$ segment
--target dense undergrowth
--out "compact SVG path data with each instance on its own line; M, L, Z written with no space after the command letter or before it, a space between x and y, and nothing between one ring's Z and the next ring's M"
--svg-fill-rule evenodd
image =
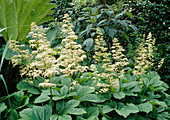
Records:
M23 27L15 23L17 19L13 22L9 19L4 19L0 20L1 49L0 80L1 91L0 98L0 120L56 120L150 120L166 120L170 119L169 112L170 99L168 89L169 89L168 74L168 60L169 56L168 51L168 17L160 18L162 14L167 14L169 9L165 4L169 1L159 2L152 0L151 2L142 0L138 1L133 1L114 0L112 3L105 0L93 1L81 0L81 2L68 0L44 0L35 0L31 6L29 12L37 17L34 20L28 19L32 17L27 16L28 20L21 25L26 26L26 32ZM31 1L24 1L22 8L17 0L5 0L5 2L0 1L0 11L5 8L1 6L9 5L12 9L17 8L14 12L6 6L5 10L9 11L12 15L16 14L21 18L17 20L25 20L22 10L26 9L24 6L29 6ZM9 14L2 11L1 18ZM41 11L40 9L42 5L47 6ZM50 21L53 16L56 20ZM157 23L157 27L153 26ZM162 7L165 9L158 9ZM156 19L153 20L154 15ZM47 12L41 15L45 11Z

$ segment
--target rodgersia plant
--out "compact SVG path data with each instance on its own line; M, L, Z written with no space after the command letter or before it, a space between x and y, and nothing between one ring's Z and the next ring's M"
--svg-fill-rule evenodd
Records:
M26 46L23 44L19 44L19 42L17 41L11 41L9 48L18 53L12 57L12 63L15 65L20 65L20 70L21 76L25 75L29 77L34 78L40 76L49 78L50 77L54 74L58 72L57 69L56 62L57 62L55 57L53 56L57 54L58 53L51 48L50 47L50 43L45 36L47 34L43 33L45 32L43 28L37 28L36 24L32 22L31 26L31 30L30 34L31 34L33 39L29 40L30 45L28 46L33 49L31 50L28 49L24 50L22 49Z
M150 32L149 35L147 37L146 42L142 42L139 46L138 50L136 50L136 56L134 58L135 63L135 67L134 74L140 75L141 74L145 73L147 69L151 69L154 63L152 62L154 61L153 50L155 42L155 38L153 41L152 39L152 35Z
M95 67L95 65L91 65L91 67L90 67L94 74L95 74L103 79L104 79L105 83L107 83L108 84L100 83L100 82L96 85L102 87L99 92L102 93L106 93L109 89L110 85L115 87L119 86L119 80L124 74L124 67L128 65L128 60L122 52L125 51L120 45L119 41L115 38L113 40L112 52L108 52L108 49L107 49L105 40L103 38L102 33L101 33L99 28L97 28L97 34L98 34L96 39L95 40L95 51L96 51L94 56L92 57L94 58L96 63L101 64L101 68L105 71L101 72L97 71Z
M57 64L60 69L60 72L64 74L66 76L72 75L77 73L77 72L81 73L85 72L88 68L87 66L83 66L79 63L81 62L86 58L85 51L82 50L82 46L74 41L78 38L77 34L76 36L73 30L72 31L73 25L71 23L71 19L68 14L65 14L64 17L65 19L63 20L64 24L62 26L62 31L67 37L62 40L63 46L62 46L57 49L60 49L60 53L59 51L60 56L57 60Z

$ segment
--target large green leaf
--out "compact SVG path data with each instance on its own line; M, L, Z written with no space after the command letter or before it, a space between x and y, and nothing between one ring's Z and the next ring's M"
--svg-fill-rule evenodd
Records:
M92 118L96 118L93 116L97 116L96 117L100 114L99 113L98 107L89 107L89 109L88 107L86 111L88 112L85 114L85 117L89 119L90 120Z
M10 109L7 115L7 120L18 120L19 116L17 111L15 109L11 109L11 111Z
M123 93L122 91L118 93L113 93L113 96L117 99L121 99L125 97L124 91Z
M65 114L61 116L59 116L58 120L72 120L71 116L69 115L65 115Z
M79 115L86 113L86 111L82 108L73 108L66 110L64 113L68 114Z
M65 105L65 107L63 113L64 114L69 114L80 115L86 113L86 111L84 109L80 108L74 108L77 107L79 105L80 101L76 100L72 100L68 101Z
M84 96L77 100L83 101L96 102L98 102L100 99L94 94L88 94Z
M35 119L36 120L49 120L52 113L52 107L48 105L47 105L43 107L37 106L33 106L33 108L29 108L25 109L24 110L20 112L21 119L18 120L33 120L34 117Z
M22 90L28 90L29 93L36 94L40 94L40 90L34 86L29 84L29 83L22 81L20 81L17 85L17 89Z
M62 85L64 85L68 87L69 89L71 85L71 79L66 77L63 77L61 80Z
M102 112L104 113L108 113L114 110L111 106L103 106L101 109Z
M54 7L56 7L52 4L49 4L50 0L1 0L0 3L0 28L7 28L6 30L2 32L3 36L7 42L9 38L12 34L12 39L15 40L23 40L26 36L28 33L30 29L30 25L32 22L36 22L38 24L42 23L46 21L52 20L52 17L46 16L52 12L50 10Z
M61 89L60 92L62 96L65 96L68 92L68 87L64 85Z
M29 96L24 95L24 92L23 91L20 91L13 93L14 94L10 97L11 101L11 105L13 109L19 109L23 107L29 103Z
M93 92L96 90L90 88L89 86L80 86L77 92L77 96L81 96L80 97Z
M35 103L40 103L45 102L51 99L50 98L50 97L46 95L42 94L37 98L36 99L34 102Z
M117 109L115 109L118 114L121 115L126 118L128 116L130 115L128 114L135 113L139 112L138 108L133 104L131 102L130 104L126 104L128 105L121 107L123 108Z
M148 103L144 103L137 105L137 106L139 110L140 111L148 113L152 111L153 109L153 108L152 104Z

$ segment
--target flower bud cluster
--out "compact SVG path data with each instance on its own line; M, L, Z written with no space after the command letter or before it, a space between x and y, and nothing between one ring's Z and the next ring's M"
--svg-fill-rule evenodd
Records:
M47 88L56 87L56 84L53 84L49 82L49 79L46 79L43 83L39 83L39 87L44 87L42 88L46 87Z

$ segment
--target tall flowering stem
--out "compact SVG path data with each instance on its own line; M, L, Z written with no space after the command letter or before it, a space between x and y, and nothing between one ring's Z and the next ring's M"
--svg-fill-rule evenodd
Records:
M82 50L82 46L80 45L76 42L74 41L78 38L77 34L76 36L73 30L72 31L73 25L71 23L71 19L68 14L65 14L64 17L64 21L63 19L64 24L62 26L62 31L67 37L62 40L63 46L62 46L57 49L61 50L59 52L60 56L57 60L57 65L60 70L60 72L64 74L64 76L67 76L72 75L77 73L81 73L85 72L88 68L87 66L83 66L79 64L88 56L85 55L85 51Z
M136 63L135 67L134 74L140 75L146 72L146 69L151 69L154 64L153 62L154 62L153 50L155 42L155 38L153 41L152 39L152 35L150 32L149 35L147 37L146 41L140 44L138 50L136 50L136 56L134 57L135 65Z

